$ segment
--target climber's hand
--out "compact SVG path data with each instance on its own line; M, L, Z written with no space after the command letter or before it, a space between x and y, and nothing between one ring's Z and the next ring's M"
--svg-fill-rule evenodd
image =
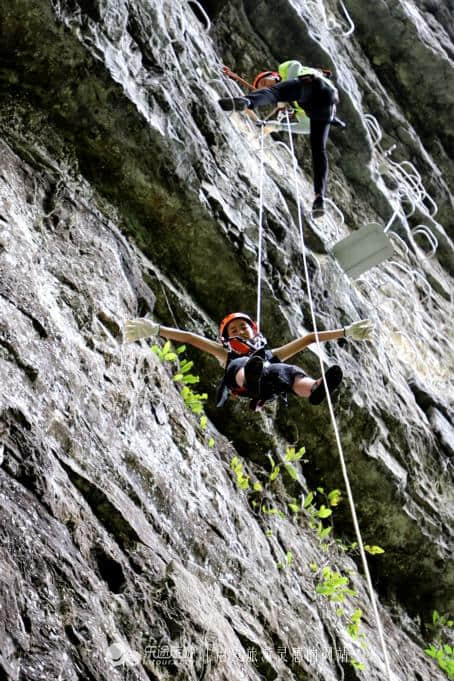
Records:
M347 337L349 337L355 340L370 340L371 336L374 326L371 320L367 319L355 322L344 329L345 335Z
M158 323L142 318L131 320L126 320L124 330L125 342L131 342L152 336L156 336L159 335L159 330L160 326Z

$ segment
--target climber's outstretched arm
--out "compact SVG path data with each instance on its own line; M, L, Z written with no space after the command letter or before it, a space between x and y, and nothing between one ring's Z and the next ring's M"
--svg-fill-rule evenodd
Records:
M197 334L169 327L162 326L155 322L141 318L140 317L139 319L127 320L125 324L125 341L130 342L149 337L160 336L164 338L182 343L186 343L216 357L222 363L226 362L228 354L226 350L220 343L206 338Z
M309 334L294 340L282 346L272 350L273 355L277 356L280 361L286 361L303 350L309 345L316 341L315 333L309 333ZM319 332L318 336L320 341L335 340L344 336L344 329L338 329L338 330Z
M323 342L331 340L335 340L344 337L348 337L357 340L370 340L373 327L371 320L360 320L345 328L329 331L323 331L318 333L319 340ZM287 360L306 348L307 346L316 341L316 333L310 333L306 335L272 350L273 354L283 361Z

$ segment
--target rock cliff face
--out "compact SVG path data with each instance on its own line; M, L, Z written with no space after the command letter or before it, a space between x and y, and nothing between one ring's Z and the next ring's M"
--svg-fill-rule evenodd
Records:
M366 316L377 322L373 343L327 343L321 359L342 365L347 378L334 405L364 540L386 552L369 558L393 679L421 681L447 678L423 651L432 610L452 608L452 491L449 462L454 450L452 370L453 184L453 3L433 0L378 0L374 3L285 0L179 2L164 0L3 0L0 7L0 476L1 491L0 630L0 680L215 679L381 680L388 677L362 568L351 543L355 540L346 499L333 509L334 529L324 540L301 503L311 489L345 489L328 412L290 397L288 408L277 402L256 415L238 401L216 411L213 398L221 370L215 361L188 349L207 399L207 426L184 403L170 362L161 361L146 344L122 345L123 320L149 314L163 323L216 337L216 321L233 309L256 309L260 153L259 132L243 115L224 115L216 101L237 87L220 76L223 63L250 80L255 72L292 58L332 68L342 98L338 113L349 122L347 131L331 131L329 194L335 204L324 221L305 220L304 233L318 328L336 328ZM263 330L274 346L306 332L311 325L290 156L279 140L266 137L264 152ZM352 282L341 273L330 252L332 244L368 221L386 225L394 212L395 257ZM313 198L308 142L297 139L298 185L306 212ZM306 448L305 460L284 468L287 447ZM317 354L309 350L299 360L308 373L319 374ZM345 584L326 586L335 572L348 579L351 592L335 603ZM319 490L312 513L328 502ZM270 456L281 472L270 482ZM241 458L242 474L230 467L234 456ZM355 612L364 612L356 631Z

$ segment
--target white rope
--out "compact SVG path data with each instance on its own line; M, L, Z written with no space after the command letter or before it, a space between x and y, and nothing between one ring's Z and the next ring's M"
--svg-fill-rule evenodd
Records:
M359 525L341 442L331 399L326 380L322 359L322 352L316 322L307 261L301 210L301 206L297 175L297 161L294 150L292 133L288 114L286 114L290 145L293 156L293 169L298 215L298 223L306 282L307 291L311 313L312 323L315 335L321 370L329 410L337 444L341 466L352 516L354 526L372 605L377 625L382 650L389 681L394 681L392 677L387 649L384 638L383 627L378 610L369 569Z
M261 130L260 162L259 196L259 224L258 247L257 270L257 306L256 317L257 331L260 332L261 310L261 285L262 263L262 246L263 224L263 187L264 165L264 129L262 125Z

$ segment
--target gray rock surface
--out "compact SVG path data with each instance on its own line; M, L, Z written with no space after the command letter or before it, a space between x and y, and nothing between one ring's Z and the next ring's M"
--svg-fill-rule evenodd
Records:
M256 71L292 57L332 67L341 93L340 114L348 120L347 132L332 131L330 195L346 219L305 223L304 232L318 327L335 328L369 315L377 324L373 344L331 343L322 348L322 360L342 365L346 379L335 408L364 542L386 549L369 560L394 680L446 679L423 650L432 609L452 609L452 411L453 138L452 115L453 48L451 3L391 1L347 4L355 32L345 37L349 24L339 4L297 0L205 2L212 26L207 33L198 3L145 0L4 0L0 8L0 544L0 681L115 679L387 679L376 624L357 552L344 550L355 540L346 499L334 510L334 539L320 542L307 510L293 514L287 506L321 485L327 491L344 486L328 412L292 398L254 415L238 401L216 411L213 397L221 372L216 362L188 349L208 396L206 429L184 404L169 363L162 363L145 343L126 346L121 342L124 319L149 314L163 323L215 336L217 320L232 309L256 309L259 136L245 116L223 114L215 101L233 88L220 74L223 62L250 80ZM274 346L311 328L289 153L269 137L265 143L263 329ZM395 258L352 282L342 275L329 252L332 243L369 220L385 225L398 205ZM420 177L413 195L424 185L438 208L425 196L410 207L395 191L398 161L411 161ZM340 606L315 591L326 567L349 578L353 591ZM313 200L308 141L296 140L299 163L298 184L306 211ZM269 482L270 460L283 461L287 446L306 446L306 460ZM239 488L229 462L239 455L250 478L250 490ZM307 351L299 360L309 374L319 373L316 351ZM363 610L359 637L351 637L347 628L356 609ZM378 146L365 114L375 116L384 135ZM265 491L251 491L253 481L260 481Z

